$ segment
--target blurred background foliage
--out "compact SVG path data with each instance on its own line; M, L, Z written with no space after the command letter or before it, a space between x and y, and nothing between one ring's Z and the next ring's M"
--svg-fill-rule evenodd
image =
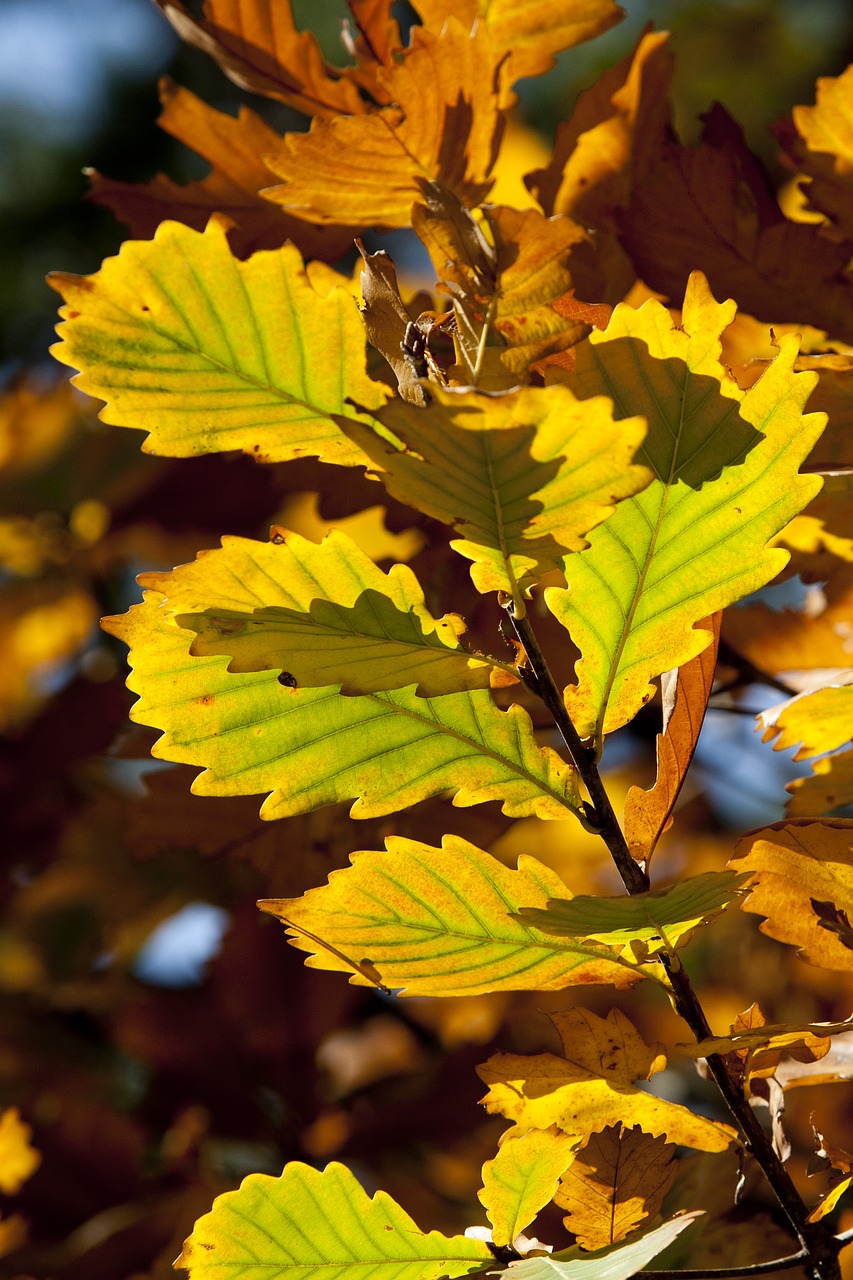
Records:
M526 1053L553 1047L544 1011L580 1001L599 1012L622 1006L650 1040L679 1041L686 1032L654 991L625 996L602 991L396 1002L305 966L254 899L297 894L393 830L434 843L453 830L511 862L531 845L581 893L618 891L601 843L570 824L511 824L490 809L459 810L437 800L395 819L354 824L337 808L280 824L260 824L256 799L210 800L190 796L191 769L143 766L155 735L129 724L123 648L111 646L95 623L136 599L135 573L185 562L227 532L262 538L274 519L313 536L333 519L376 555L409 559L424 582L492 639L496 621L433 524L400 507L358 518L377 501L377 487L308 462L261 468L241 456L180 461L140 455L136 435L104 428L47 355L57 300L42 279L49 269L90 273L120 245L124 232L107 211L86 201L85 167L132 182L164 170L179 180L201 176L204 165L156 128L158 76L167 74L222 110L245 100L280 129L306 127L284 107L240 94L206 57L181 45L150 0L89 0L4 0L0 8L0 369L5 386L0 419L0 1108L18 1107L42 1159L0 1218L0 1277L66 1280L165 1280L183 1237L214 1196L253 1169L276 1173L289 1159L346 1159L371 1188L382 1184L425 1226L457 1230L483 1218L475 1197L481 1163L492 1156L501 1125L481 1112L475 1066L495 1047ZM769 125L796 103L812 103L818 75L837 75L853 58L853 9L834 0L627 0L628 19L601 39L563 55L551 76L521 86L519 117L548 142L580 90L631 49L647 20L674 32L677 123L686 141L696 139L699 115L717 98L743 123L749 143L782 182ZM782 817L790 760L758 745L751 716L712 711L675 828L658 854L658 878L721 868L732 851L732 831ZM732 912L692 945L688 960L712 1023L719 1030L755 999L770 1022L845 1017L850 1011L836 975L808 967L758 932L753 918ZM813 1120L841 1146L853 1143L846 1089L793 1092L787 1115L795 1176L805 1177ZM709 1260L720 1267L786 1247L761 1186L715 1238ZM656 722L650 713L608 750L608 784L618 805L631 782L650 783ZM682 1208L717 1197L730 1210L737 1171L718 1157L693 1157L676 1188ZM298 0L294 10L334 59L344 2ZM714 1108L714 1094L696 1074L673 1063L658 1086L696 1107ZM778 693L755 686L742 695L746 708L777 700ZM556 1214L539 1229L560 1240Z

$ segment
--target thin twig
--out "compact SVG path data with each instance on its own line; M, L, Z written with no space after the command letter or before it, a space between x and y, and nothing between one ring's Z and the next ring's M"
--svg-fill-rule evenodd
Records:
M759 1274L788 1269L801 1265L808 1257L807 1251L803 1249L797 1253L781 1258L753 1264L723 1268L661 1270L645 1269L640 1273L642 1280L719 1280L728 1277Z

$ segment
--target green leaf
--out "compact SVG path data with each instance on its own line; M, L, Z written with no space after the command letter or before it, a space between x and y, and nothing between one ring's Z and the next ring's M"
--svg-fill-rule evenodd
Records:
M127 684L141 696L132 713L134 719L164 731L153 752L156 757L206 768L192 786L196 795L233 795L272 792L261 810L265 819L284 817L354 798L353 817L367 818L393 812L444 791L454 791L454 804L466 806L495 799L508 815L565 818L579 804L575 774L551 748L538 748L529 716L519 705L501 712L485 689L420 699L412 687L357 697L342 696L337 686L301 690L280 682L275 672L229 673L227 657L193 657L188 652L192 637L169 617L160 592L147 592L145 601L125 615L104 620L104 627L130 645L133 673Z
M482 1166L483 1188L478 1194L493 1226L492 1238L496 1245L510 1245L554 1196L559 1179L571 1163L577 1143L574 1138L554 1130L531 1130L522 1136L504 1141L499 1148L496 1157Z
M521 857L518 870L508 869L495 858L459 837L446 836L440 849L397 836L386 839L387 851L364 851L351 854L352 868L332 872L327 885L310 890L302 898L262 900L262 909L280 918L291 933L293 946L310 953L308 966L349 973L355 985L381 984L417 996L467 995L500 990L552 990L582 983L606 982L623 988L642 975L620 964L600 946L552 939L512 916L521 902L544 901L566 887L557 875L532 857Z
M494 1264L494 1256L484 1242L462 1236L446 1237L436 1231L425 1234L393 1199L380 1190L371 1199L348 1168L336 1162L321 1172L301 1163L290 1163L279 1178L254 1173L245 1179L239 1189L217 1197L210 1212L199 1218L174 1267L188 1271L191 1280L313 1280L427 1280L466 1275Z
M674 1241L678 1235L703 1214L701 1210L677 1216L629 1244L620 1243L590 1254L576 1247L551 1255L532 1257L511 1264L502 1274L505 1280L629 1280Z
M802 415L802 407L815 384L814 375L793 373L797 338L783 338L778 356L752 388L742 392L720 362L720 334L734 320L735 303L716 304L701 273L694 272L688 284L681 325L676 328L668 311L653 299L637 311L623 304L616 308L608 328L577 348L577 367L568 382L579 396L607 393L621 414L644 413L650 428L640 457L657 477L642 492L620 504L613 516L590 536L590 547L564 565L570 589L552 588L546 592L547 605L569 631L582 656L575 670L577 684L566 691L567 707L581 736L601 736L627 723L653 694L652 678L685 664L711 643L711 633L694 624L768 582L787 564L788 553L766 544L820 489L820 477L797 472L826 423L824 414Z
M417 684L417 694L431 696L516 682L515 670L510 664L470 653L460 641L466 626L456 614L435 620L426 608L420 586L410 568L396 564L387 575L344 533L332 530L320 545L290 532L266 543L235 537L224 537L221 550L202 552L195 562L168 573L145 574L139 581L168 598L167 612L181 627L197 633L189 652L196 656L227 655L231 672L286 671L299 688L339 684L344 694L370 693Z
M306 455L345 465L362 465L366 459L335 423L332 416L352 414L348 396L369 412L384 403L388 391L367 377L364 329L352 295L340 287L321 297L310 284L297 248L289 244L241 262L231 254L223 227L213 219L203 234L174 221L162 223L152 241L129 241L91 277L54 273L49 281L66 299L58 332L64 340L51 350L58 360L81 370L74 383L83 390L108 402L100 416L107 423L148 430L145 451L179 457L239 449L262 461L280 461Z
M670 888L617 898L578 896L570 900L550 899L545 910L525 906L518 913L519 917L546 933L564 937L588 938L621 950L637 941L653 955L669 946L675 947L688 941L696 927L708 922L736 898L749 879L749 875L724 871L705 873L678 883Z
M397 400L383 411L382 422L406 447L401 453L359 423L341 424L381 469L380 479L392 495L456 529L463 537L452 546L475 563L471 573L478 591L504 590L519 599L519 589L551 569L561 567L565 553L586 547L586 533L610 515L615 503L645 486L651 473L631 462L644 437L644 424L638 417L614 423L611 403L604 396L580 402L567 388L529 388L498 396L430 388L432 403L424 410Z

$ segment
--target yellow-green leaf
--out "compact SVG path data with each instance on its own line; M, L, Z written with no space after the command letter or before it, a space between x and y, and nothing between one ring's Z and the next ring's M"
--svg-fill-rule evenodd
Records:
M493 1226L492 1239L496 1245L510 1245L554 1196L559 1178L571 1162L575 1143L569 1136L553 1130L531 1130L520 1137L506 1139L499 1148L496 1157L482 1166L483 1188L478 1194Z
M566 892L560 877L533 858L523 856L516 871L459 837L446 836L440 849L399 837L388 837L386 851L363 851L351 855L352 868L332 872L327 885L309 890L302 898L263 900L260 905L287 925L294 946L310 954L308 966L349 973L355 985L381 984L417 996L467 995L498 990L551 990L581 983L604 982L626 987L639 973L618 965L603 948L550 938L512 917L521 902L544 901L555 891Z
M262 461L279 461L307 455L346 465L363 464L366 458L334 421L333 415L356 414L346 403L349 396L365 410L378 409L388 392L367 376L364 329L351 294L340 287L321 297L309 282L299 252L291 245L257 254L244 263L232 256L223 227L214 219L203 234L175 222L162 223L152 241L129 241L91 277L54 274L50 281L66 300L58 332L63 340L51 350L58 360L81 370L75 381L81 389L108 402L100 415L108 423L147 430L145 451L181 457L239 449Z
M486 1243L463 1236L446 1237L436 1231L424 1233L395 1201L381 1190L370 1198L349 1168L334 1162L321 1171L296 1162L287 1165L279 1178L251 1173L238 1189L217 1197L211 1210L198 1220L174 1266L186 1270L192 1280L338 1280L345 1274L355 1280L429 1280L466 1275L495 1263Z
M661 1045L648 1046L624 1014L613 1009L606 1019L582 1009L551 1015L562 1042L563 1056L548 1054L533 1056L499 1053L492 1056L477 1072L490 1089L483 1102L490 1113L501 1113L522 1128L548 1129L552 1124L578 1140L622 1121L627 1128L637 1125L651 1135L664 1135L674 1143L709 1151L723 1151L737 1138L732 1128L694 1114L684 1107L652 1095L636 1087L635 1081L648 1079L667 1064Z
M736 898L749 877L724 871L705 873L682 881L670 888L617 898L577 896L569 900L552 898L544 910L525 906L518 913L521 918L549 935L590 939L620 951L640 942L644 954L654 955L663 950L685 944L699 925L707 923L722 911Z
M753 881L743 909L765 917L760 930L773 938L798 947L802 960L826 969L853 971L852 933L848 922L853 918L853 820L832 819L820 821L793 818L750 833L739 842L732 863L737 870L752 873Z
M508 815L565 818L578 804L575 773L551 748L538 748L529 716L519 705L501 712L486 689L419 699L413 687L356 697L343 696L337 686L306 690L290 687L273 672L230 673L227 658L190 656L191 635L167 616L160 592L147 592L145 601L125 615L105 620L106 628L130 645L133 672L127 684L140 695L131 718L164 731L153 752L159 758L205 767L192 789L201 795L232 795L271 792L261 811L264 818L283 817L353 798L352 816L366 818L393 812L444 791L452 791L458 806L498 800Z
M519 598L524 585L559 565L566 553L587 546L585 534L611 514L615 503L644 487L651 473L631 462L643 438L644 424L638 417L614 423L609 401L603 397L579 401L567 388L530 388L492 397L472 391L456 392L431 387L432 402L425 410L397 401L383 412L384 425L407 446L402 453L378 438L366 427L348 422L346 429L382 470L381 479L390 492L403 501L452 526L463 537L451 545L474 563L471 574L479 591L503 590Z
M801 414L815 377L792 372L797 339L783 338L779 354L754 387L742 392L721 364L719 336L735 316L734 302L716 304L701 273L693 273L688 285L680 327L656 300L636 311L624 304L616 308L608 328L577 348L577 368L568 381L578 395L610 394L619 413L644 413L650 425L640 458L656 475L649 487L620 504L613 516L590 536L590 547L565 565L570 589L552 588L545 593L549 607L570 632L582 655L575 672L577 684L566 691L567 706L582 737L619 729L653 695L652 678L687 663L711 642L711 633L694 624L766 583L786 565L787 552L766 547L769 539L819 491L818 476L800 476L797 469L822 431L824 416Z
M145 574L139 581L167 598L164 610L180 627L197 633L189 651L196 656L227 655L231 672L286 672L295 688L339 685L344 694L372 693L417 684L417 694L430 696L516 682L512 665L469 653L460 642L466 626L457 614L434 619L426 608L421 588L410 568L396 564L386 576L347 535L333 529L319 545L293 533L282 533L267 543L225 536L220 550L202 552L196 561L168 573Z

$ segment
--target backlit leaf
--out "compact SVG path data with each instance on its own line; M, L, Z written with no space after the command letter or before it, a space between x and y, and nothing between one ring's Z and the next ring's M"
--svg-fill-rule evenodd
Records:
M315 119L309 133L287 134L283 149L266 157L266 163L284 183L267 190L267 196L304 219L317 224L409 226L411 204L419 194L418 179L432 179L450 188L467 204L478 204L488 191L502 126L495 86L502 72L483 26L470 35L452 16L439 34L414 26L411 47L398 62L376 72L389 105L369 114L336 116L328 121Z
M652 1137L637 1127L628 1129L623 1125L614 1125L589 1136L562 1177L554 1202L568 1211L563 1223L577 1238L577 1243L586 1250L594 1250L622 1240L645 1220L657 1216L678 1169L674 1147L658 1137Z
M560 1176L571 1162L575 1143L569 1136L552 1130L531 1130L520 1137L506 1139L498 1149L497 1156L482 1167L483 1189L478 1193L493 1226L492 1238L495 1245L510 1245L554 1196Z
M290 245L240 262L230 252L223 228L214 221L202 235L178 223L163 223L152 242L129 241L90 278L56 274L50 280L67 302L58 331L64 341L52 350L59 361L81 369L75 385L108 403L100 415L105 422L149 430L145 451L183 457L225 450L243 450L262 462L308 455L347 465L363 463L365 458L334 422L331 415L352 413L345 401L351 396L367 410L379 408L388 393L365 375L364 330L351 295L341 287L322 298L309 283L298 251Z
M275 672L229 673L227 658L190 656L191 633L182 630L163 612L160 592L148 592L145 601L123 616L105 620L105 627L132 647L130 687L141 695L131 717L164 731L153 752L159 758L205 767L192 788L199 795L233 795L271 792L261 811L265 819L283 817L353 798L352 816L366 818L396 811L444 791L451 791L458 806L498 800L510 816L567 817L578 802L575 775L553 750L536 746L529 715L519 706L499 711L487 689L420 699L412 688L356 697L342 696L338 688L300 689L281 684Z
M381 469L381 481L395 497L451 525L463 537L451 545L474 563L472 576L479 591L503 590L519 598L521 586L560 564L564 553L586 546L585 534L609 515L615 502L643 487L649 472L630 463L643 437L642 419L613 422L610 403L603 397L579 401L567 388L529 388L498 397L431 388L432 403L424 410L398 402L388 405L383 422L406 446L404 453L387 446L358 424L346 423L347 429Z
M734 303L716 304L703 277L695 272L688 287L680 327L656 300L636 310L618 305L605 333L595 332L577 351L577 367L569 382L577 395L610 394L617 413L642 412L650 425L641 456L657 477L645 490L621 503L612 517L590 535L590 547L565 564L569 588L546 590L547 605L568 630L583 655L575 670L577 685L566 690L566 705L582 737L608 733L627 723L653 694L652 678L685 664L709 645L713 634L697 625L701 620L772 579L786 564L786 552L766 547L769 539L819 490L819 477L798 475L798 469L824 425L822 416L801 414L813 382L809 375L792 373L797 340L785 339L778 356L752 388L742 392L720 363L719 336L734 316Z
M364 851L351 855L352 868L333 872L326 886L310 890L302 898L263 900L262 909L280 918L292 935L293 946L310 953L309 966L348 973L355 985L381 984L419 996L460 995L503 990L551 990L581 983L605 982L624 987L637 979L637 972L617 965L602 948L550 938L512 916L522 902L544 901L564 885L558 876L531 857L522 857L516 872L459 837L446 836L440 849L399 837L386 838L387 851Z
M626 1280L642 1271L643 1267L666 1248L702 1214L702 1210L678 1216L630 1243L617 1245L590 1255L577 1247L549 1255L531 1257L511 1264L502 1274L503 1280Z
M448 1238L435 1231L424 1234L397 1203L381 1190L370 1198L350 1170L335 1162L321 1171L297 1162L288 1164L279 1178L253 1173L237 1189L218 1197L210 1211L198 1220L175 1265L187 1271L191 1280L281 1280L286 1276L306 1280L339 1280L344 1273L360 1280L436 1280L440 1277L456 1277L480 1270L495 1262L485 1242L461 1236Z
M322 116L339 112L357 113L365 109L356 85L351 78L326 64L314 34L296 29L290 0L205 0L202 19L197 20L183 0L155 0L182 39L214 58L226 75L242 88L279 100L307 114Z
M737 897L741 887L748 878L728 872L709 872L685 880L669 888L618 898L577 896L570 900L552 898L544 910L525 906L518 914L523 920L554 936L591 939L615 948L630 948L632 943L641 942L651 955L686 942L698 926L709 922Z
M12 1106L0 1113L0 1190L5 1195L16 1194L41 1164L41 1155L31 1146L32 1129L22 1121L18 1109Z
M550 69L553 64L553 55L595 37L620 21L625 13L613 0L414 0L414 6L425 23L439 31L448 17L454 16L472 28L478 24L484 25L500 55L509 55L512 79L538 75Z
M786 609L779 612L762 603L751 604L727 611L723 620L722 634L724 640L759 669L775 675L784 672L827 668L844 669L853 662L853 627L850 620L853 609L853 569L837 573L823 589L822 599L811 592L802 610Z
M825 214L843 235L853 238L853 217L850 212L853 195L853 67L848 67L838 78L822 77L817 82L815 106L796 106L793 111L793 129L783 125L777 129L778 136L801 173L808 179L803 188L809 206Z
M237 118L213 108L186 89L164 78L159 85L163 109L158 120L159 127L201 155L212 168L207 177L180 185L161 173L146 183L124 183L92 172L91 198L111 209L117 219L127 224L134 238L152 238L161 221L175 219L203 232L213 212L222 214L235 224L228 231L229 244L241 258L257 250L277 248L290 238L305 256L333 261L349 248L352 238L351 228L319 228L291 216L258 193L275 181L262 156L283 147L283 137L247 107L241 107Z
M635 1081L645 1080L664 1068L667 1061L660 1045L648 1046L624 1014L614 1009L604 1019L584 1009L551 1015L563 1045L563 1056L548 1054L533 1056L499 1053L492 1056L477 1072L490 1089L484 1100L488 1112L503 1114L521 1129L546 1129L553 1125L579 1140L621 1121L627 1128L637 1125L651 1135L663 1135L674 1143L709 1151L724 1151L737 1137L730 1127L691 1113L688 1109L637 1088Z
M812 774L789 783L787 788L792 794L787 806L788 817L816 816L853 803L853 748L812 761Z
M819 821L793 819L780 822L751 833L740 841L732 863L737 870L753 873L753 883L742 909L765 916L760 930L775 939L798 947L801 958L824 969L853 971L853 952L825 922L812 903L828 904L853 919L853 821L838 819Z
M849 683L837 683L802 693L759 714L758 723L763 730L763 742L773 741L774 750L784 750L801 743L793 759L799 760L830 751L850 741L853 736L853 671L838 673L849 678Z
M626 798L624 817L625 838L632 855L638 861L649 862L660 836L671 824L671 815L695 750L713 683L719 640L721 614L700 622L700 629L712 631L714 639L708 648L677 670L664 674L661 683L664 717L663 730L656 739L657 774L654 786L648 792L632 785Z
M435 695L517 682L514 668L504 662L470 654L461 643L466 624L455 614L435 620L426 609L423 593L413 573L404 565L395 565L386 576L344 532L332 530L320 545L292 533L282 533L269 543L225 536L221 550L202 552L196 562L164 574L144 574L140 583L161 593L169 601L165 611L183 628L197 633L189 652L196 656L227 655L231 672L286 671L297 688L339 685L345 694L372 693L416 684L419 695Z

